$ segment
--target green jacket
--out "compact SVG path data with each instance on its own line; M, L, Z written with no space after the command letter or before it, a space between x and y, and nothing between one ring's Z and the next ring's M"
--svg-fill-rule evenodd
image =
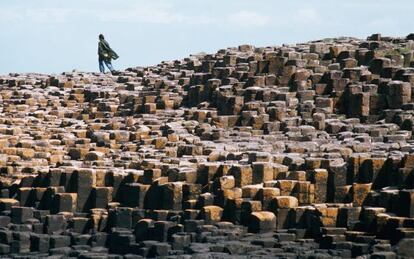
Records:
M108 60L114 59L115 60L119 58L119 57L116 52L111 49L108 42L105 40L100 40L98 44L98 52L99 58L105 59Z

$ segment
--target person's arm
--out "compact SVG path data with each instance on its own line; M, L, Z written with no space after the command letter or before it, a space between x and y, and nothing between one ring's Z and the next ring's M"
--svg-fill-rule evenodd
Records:
M112 50L109 45L109 43L105 40L103 40L102 43L103 48L107 51L109 52L112 51Z
M98 44L98 55L100 55L101 57L103 50L103 46L101 45L103 45L100 41Z

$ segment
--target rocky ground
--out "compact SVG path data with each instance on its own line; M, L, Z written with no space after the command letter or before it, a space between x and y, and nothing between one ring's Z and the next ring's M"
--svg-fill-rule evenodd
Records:
M414 143L412 134L414 123L414 57L414 34L399 38L386 37L376 34L365 40L350 38L329 39L301 44L258 48L247 45L220 50L214 54L200 54L146 68L131 68L116 75L74 72L59 75L11 74L0 77L0 252L2 257L23 258L128 258L154 257L171 258L343 258L361 256L365 258L409 258L414 256Z

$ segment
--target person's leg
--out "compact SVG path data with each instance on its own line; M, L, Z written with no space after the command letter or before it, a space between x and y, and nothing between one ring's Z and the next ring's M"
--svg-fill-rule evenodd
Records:
M103 59L99 58L99 69L101 73L105 73L105 69Z
M111 72L114 70L110 60L105 60L105 63L108 68Z

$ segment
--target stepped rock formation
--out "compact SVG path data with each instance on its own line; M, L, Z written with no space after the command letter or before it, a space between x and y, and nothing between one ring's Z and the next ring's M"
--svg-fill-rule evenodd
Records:
M116 75L74 72L59 75L11 74L0 77L0 253L4 257L31 258L52 256L56 258L137 258L144 257L183 258L327 258L336 257L407 258L414 256L414 143L412 134L414 123L414 33L401 38L384 37L376 33L365 40L350 38L327 39L303 44L259 48L248 45L220 50L215 54L200 54L146 68L131 68Z

